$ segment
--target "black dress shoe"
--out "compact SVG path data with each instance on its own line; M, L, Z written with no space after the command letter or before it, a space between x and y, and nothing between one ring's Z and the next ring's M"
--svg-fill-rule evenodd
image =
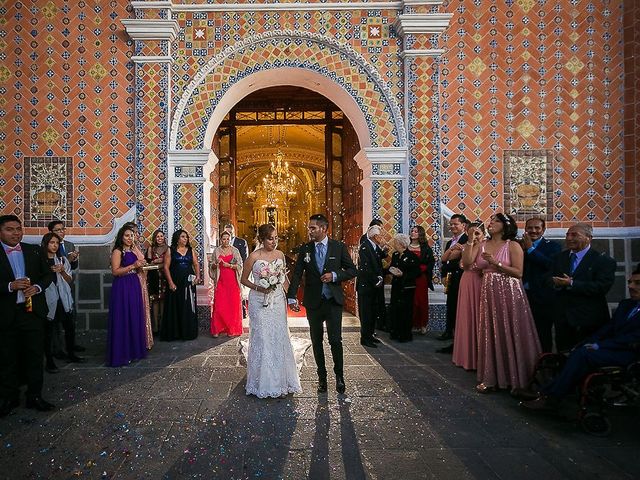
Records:
M453 337L452 333L446 331L437 337L436 338L441 341L451 340Z
M59 373L59 370L55 363L51 360L46 362L45 371L52 374L57 373Z
M336 379L336 391L341 394L345 393L346 389L346 387L343 376L337 376Z
M436 352L439 353L448 354L453 353L453 344L450 345L442 348L437 349Z
M80 345L76 345L73 347L73 351L78 352L85 352L86 350L86 348Z
M35 397L27 398L26 403L26 408L33 409L40 411L46 412L47 411L51 411L55 409L54 405L48 402L41 397Z
M514 388L509 392L512 397L522 401L527 401L536 400L539 396L538 392L523 388Z
M326 378L324 379L320 379L318 380L317 391L319 393L323 393L327 392L327 382Z
M534 411L557 412L559 407L560 403L559 399L552 397L548 397L543 395L539 395L537 399L526 401L520 402L520 406L528 409Z
M372 348L377 348L377 344L370 340L365 340L360 342L361 344L361 345Z
M7 416L13 409L19 406L19 400L17 399L7 399L0 401L0 418Z
M379 344L377 343L382 343L380 339L374 336L371 339L374 343Z
M85 363L86 361L86 359L82 357L79 357L74 354L72 354L67 356L66 361L69 363Z

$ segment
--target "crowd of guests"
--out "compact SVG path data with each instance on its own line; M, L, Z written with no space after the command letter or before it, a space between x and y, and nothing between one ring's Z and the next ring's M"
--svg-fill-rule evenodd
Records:
M585 374L605 365L625 366L639 358L640 326L640 265L635 269L628 282L631 299L622 301L611 320L606 296L615 280L616 261L604 252L600 252L591 246L593 234L591 225L581 223L574 224L567 230L565 238L566 248L544 237L546 226L543 218L531 218L526 221L522 239L516 240L518 228L513 217L499 212L491 217L486 229L481 222L470 223L462 214L452 215L449 226L452 236L442 255L442 272L447 294L447 316L446 329L439 338L443 340L453 339L453 344L438 350L443 353L452 353L453 364L477 373L477 392L484 393L509 388L513 395L526 400L523 406L536 410L556 407L560 398L573 389ZM569 354L567 365L553 381L535 393L529 389L540 353L554 351Z
M611 322L606 295L614 282L616 260L592 248L592 227L578 222L566 231L566 248L544 237L546 223L541 217L526 220L523 237L517 240L518 228L514 217L496 212L487 223L469 221L461 214L452 215L448 225L452 236L442 253L442 281L447 295L445 331L437 338L454 342L437 351L452 354L453 364L477 373L477 390L480 394L508 388L516 395L525 395L541 352L570 352L569 361L560 376L527 403L532 409L545 408L568 392L585 372L603 364L627 364L638 358L637 345L640 340L640 265L629 280L630 300L622 302ZM57 359L78 363L85 362L77 353L85 349L75 341L74 298L74 272L78 267L79 255L74 245L66 239L64 222L52 221L39 246L23 243L21 220L12 214L0 216L0 289L4 293L0 299L6 313L0 321L0 417L19 404L19 384L27 382L27 407L45 411L54 407L41 397L43 371L58 373ZM164 341L189 340L197 338L196 287L202 274L187 231L175 230L168 245L163 231L155 230L148 243L141 240L135 223L127 223L118 231L111 253L112 284L107 333L107 366L118 367L143 358L153 346L155 336ZM426 334L429 320L429 290L433 290L434 255L422 226L413 226L407 234L395 234L387 246L382 222L375 218L360 240L356 283L361 345L377 349L376 329L389 331L391 341L410 342L415 334ZM235 235L233 225L227 224L220 236L220 245L213 250L209 264L214 290L210 327L211 336L240 336L247 306L241 280L249 244ZM390 305L385 304L384 283L391 283Z
M487 222L469 222L463 214L454 214L449 221L451 238L446 244L441 259L441 273L446 295L446 326L438 339L452 342L436 351L451 354L454 365L476 373L476 390L482 394L508 388L514 396L531 400L523 404L533 409L549 405L548 397L565 395L585 373L605 364L625 365L639 358L640 326L640 265L633 273L629 283L630 300L622 301L612 322L606 296L615 281L616 260L591 246L593 227L584 223L573 224L566 232L564 250L560 243L545 238L546 223L543 218L536 217L526 220L523 237L518 240L518 226L514 218L506 214L496 212ZM361 344L369 348L377 348L376 329L389 331L391 340L402 342L410 341L415 333L426 333L429 315L428 290L433 288L434 256L421 226L414 226L408 235L396 234L386 246L381 220L373 220L360 242L356 286L361 327ZM554 383L537 393L529 390L538 360L542 352L570 352L568 366ZM384 285L390 275L391 299L387 309L384 303Z

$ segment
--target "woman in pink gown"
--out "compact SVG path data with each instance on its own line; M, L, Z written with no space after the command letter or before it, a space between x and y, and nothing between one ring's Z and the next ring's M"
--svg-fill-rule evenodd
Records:
M485 236L485 232L483 223L470 223L466 232L469 240L464 246L461 263L464 272L460 280L456 314L456 325L452 360L454 364L468 370L473 370L477 369L478 335L477 330L480 305L480 294L482 282L482 272L477 266L475 260L480 245Z
M215 282L214 299L211 322L211 333L214 338L225 332L229 336L238 336L242 334L242 310L240 280L242 272L242 261L239 250L230 245L230 234L226 231L221 234L220 240L222 245L214 250L211 263L211 276Z
M483 270L478 331L478 339L477 392L484 393L501 388L522 388L526 387L533 373L541 348L529 305L521 280L523 267L523 252L518 243L513 241L517 233L517 225L512 217L498 212L491 217L488 229L490 239L481 243L476 261L477 267Z

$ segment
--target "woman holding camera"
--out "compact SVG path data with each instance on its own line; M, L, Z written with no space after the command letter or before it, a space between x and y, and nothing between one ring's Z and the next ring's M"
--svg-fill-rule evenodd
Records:
M221 246L215 248L212 257L210 268L210 275L214 282L214 300L211 321L211 334L215 338L224 333L230 336L238 336L242 334L242 311L240 279L242 272L242 260L239 250L230 244L231 236L229 232L225 231L220 235Z

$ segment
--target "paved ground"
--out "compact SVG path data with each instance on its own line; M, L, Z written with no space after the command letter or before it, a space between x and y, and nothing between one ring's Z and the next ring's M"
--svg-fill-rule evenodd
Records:
M507 479L623 479L640 478L638 411L614 412L614 432L608 439L585 435L572 421L545 418L524 413L506 392L482 396L474 392L474 375L451 366L449 356L433 353L441 343L424 336L409 344L386 343L374 351L361 348L355 328L346 327L345 338L347 396L336 395L331 381L329 395L315 394L315 368L309 351L302 373L304 393L285 399L261 400L244 395L245 370L240 361L238 339L213 339L204 334L197 341L182 343L159 343L145 360L126 368L115 369L103 367L103 333L84 333L80 342L88 347L90 362L79 367L67 364L58 375L46 375L45 398L59 405L59 410L49 415L20 408L0 422L0 478L18 478L219 479L261 478L312 479L464 479L468 478ZM294 335L308 336L306 329L294 328Z

